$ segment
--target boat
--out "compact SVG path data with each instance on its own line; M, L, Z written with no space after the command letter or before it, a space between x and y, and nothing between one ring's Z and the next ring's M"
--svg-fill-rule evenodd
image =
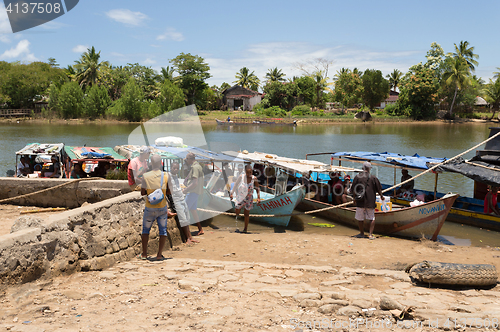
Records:
M392 210L387 212L375 211L375 233L413 238L428 238L432 240L436 240L439 233L454 202L459 194L447 194L439 199L413 207L409 207L396 204L392 204ZM317 213L326 219L341 223L354 228L358 229L358 222L355 218L356 207L342 207L334 208ZM307 211L332 207L333 205L306 198L299 204L298 209ZM365 231L368 231L369 223L365 223Z
M457 194L447 194L439 197L434 196L431 201L415 206L410 206L410 201L403 205L396 197L391 197L392 210L388 211L375 211L375 233L414 238L428 238L432 240L436 240L440 230L447 217L454 202L460 196ZM368 161L375 165L394 168L395 171L402 168L422 171L431 165L444 161L444 159L422 157L417 154L413 156L406 156L394 153L352 152L339 152L335 153L319 153L306 155L306 159L311 155L330 155L331 161L338 160L340 165L345 161L361 163ZM317 213L324 217L353 227L358 228L358 222L355 218L355 206L349 206L338 208L333 208ZM307 198L297 207L302 210L312 210L333 207L331 204ZM383 185L383 188L388 188L388 185ZM364 224L367 229L370 225Z
M487 144L484 150L477 151L477 155L468 161L460 159L439 166L435 175L435 182L434 191L415 189L421 191L427 197L442 198L446 195L437 191L438 173L445 171L459 173L475 180L474 187L474 197L461 196L456 199L448 214L447 221L478 227L491 230L500 231L500 216L483 213L484 207L484 197L487 192L487 185L495 185L500 187L500 164L491 161L500 157L500 142ZM331 154L332 160L358 162L370 161L375 164L382 163L395 169L402 168L419 171L423 171L446 160L445 158L434 158L422 157L417 154L410 156L393 153L355 152L339 152ZM392 202L407 207L415 197L391 197ZM500 131L500 128L492 128L491 136ZM382 184L384 190L391 185ZM487 163L483 160L491 160Z
M123 168L128 159L117 153L110 147L87 147L69 146L65 145L63 151L63 158L68 156L72 165L80 164L82 171L93 176L106 177L106 170L110 168L105 165L115 165L117 170Z
M287 227L290 220L290 215L305 196L305 191L304 186L298 185L291 190L279 195L262 191L260 194L261 201L257 204L257 194L254 190L254 202L253 207L250 211L250 215L266 215L266 217L250 217L256 221L262 221L274 225ZM200 206L205 210L208 210L224 212L228 211L233 212L235 203L229 199L226 192L211 193L206 187L204 193ZM215 216L221 213L215 213L203 211L198 211L201 221ZM279 215L285 215L280 217Z
M22 156L29 157L32 162L32 173L26 175L30 178L40 178L42 173L41 170L34 166L39 165L43 168L47 169L52 163L52 156L56 156L60 165L63 159L63 153L64 143L55 143L57 144L47 143L43 144L37 143L30 143L20 150L16 152L16 165L15 169L17 170L17 167L19 160ZM63 172L61 171L60 177L62 177Z
M237 119L229 121L224 121L216 119L215 120L218 126L219 125L225 126L242 125L269 125L290 126L296 126L298 121L294 120L291 122L284 122L283 119L267 119L265 120L249 118L237 118Z

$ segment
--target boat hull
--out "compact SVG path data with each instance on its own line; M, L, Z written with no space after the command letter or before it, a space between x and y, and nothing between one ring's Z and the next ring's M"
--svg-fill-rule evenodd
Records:
M424 237L429 239L436 240L440 230L454 202L458 195L454 194L449 194L440 199L414 207L406 207L386 212L375 212L375 233L414 238L420 238ZM355 218L355 207L347 207L345 208L335 208L320 212L317 214L334 222L338 222L352 227L358 229L358 222ZM305 198L298 208L302 210L314 210L332 206L332 205L312 200ZM370 224L365 222L365 230L368 230Z
M250 214L261 215L285 215L293 213L293 211L297 206L305 197L305 190L303 186L299 186L286 193L275 197L274 195L262 192L261 195L263 198L260 203L254 202L253 207L250 211ZM229 211L234 213L234 203L229 200L229 197L220 197L205 190L200 206L205 210L209 210L225 212ZM291 216L275 217L255 217L254 220L259 221L266 222L273 225L288 226ZM214 217L220 213L201 211L199 213L201 221L202 220ZM243 215L243 210L240 214Z

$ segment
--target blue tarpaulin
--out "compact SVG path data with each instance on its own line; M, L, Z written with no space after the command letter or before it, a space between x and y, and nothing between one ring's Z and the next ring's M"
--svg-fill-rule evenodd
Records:
M420 169L428 169L428 163L433 164L441 163L447 159L445 158L435 158L419 156L418 154L414 154L413 156L403 155L397 153L381 152L383 153L369 152L338 152L331 155L332 158L339 157L343 157L343 159L359 160L370 161L377 161L391 164L403 167L415 168Z

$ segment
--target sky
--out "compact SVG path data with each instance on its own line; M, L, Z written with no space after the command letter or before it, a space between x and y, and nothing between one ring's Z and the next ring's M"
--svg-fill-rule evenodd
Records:
M117 0L81 0L74 9L54 20L34 28L13 34L3 4L0 4L0 61L45 61L52 56L62 68L73 64L87 48L94 46L103 59L116 66L137 63L159 70L170 65L169 61L182 52L202 56L210 67L211 78L206 83L220 85L223 81L231 84L236 80L235 75L245 65L263 81L268 70L275 67L281 69L289 78L303 74L297 67L297 63L307 63L319 58L333 61L328 74L331 79L339 68L378 69L385 75L396 69L406 72L412 65L426 61L425 56L432 42L440 44L446 53L454 51L454 45L467 40L480 58L475 74L487 81L500 66L500 38L497 15L500 11L500 0L461 1L428 0L414 1L355 0L303 1L294 0L284 1L192 1L151 0L141 1Z

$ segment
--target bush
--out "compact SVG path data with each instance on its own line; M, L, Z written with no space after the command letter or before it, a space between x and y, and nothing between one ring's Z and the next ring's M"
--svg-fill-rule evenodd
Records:
M311 107L307 105L296 105L292 110L291 115L294 116L300 116L309 115L311 111Z
M388 104L384 109L387 115L392 116L397 116L399 111L398 105L395 103L391 103L393 104Z
M262 102L260 102L255 105L254 106L252 110L255 114L259 114L264 113L262 112L266 109L265 108Z
M287 112L279 107L277 106L273 106L265 109L258 108L256 111L254 106L254 113L260 116L273 117L285 117L287 116Z

